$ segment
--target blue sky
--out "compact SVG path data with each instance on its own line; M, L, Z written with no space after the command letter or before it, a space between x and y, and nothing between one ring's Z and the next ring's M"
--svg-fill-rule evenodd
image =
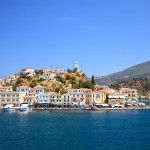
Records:
M150 60L150 1L148 0L0 0L0 54L1 58L0 69L0 77L4 77L8 75L19 71L25 67L32 67L36 69L43 67L45 68L52 67L73 68L75 61L79 61L79 69L84 70L88 76L95 75L93 76L105 75L120 71L136 64L142 63Z

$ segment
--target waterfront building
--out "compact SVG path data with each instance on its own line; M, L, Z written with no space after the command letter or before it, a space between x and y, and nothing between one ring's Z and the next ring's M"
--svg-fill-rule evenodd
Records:
M62 103L63 107L68 107L73 106L72 97L73 96L67 93L65 94L63 94L62 97Z
M31 88L27 86L19 86L21 87L17 87L16 90L16 91L25 93L25 95L29 95L28 94Z
M28 103L29 105L30 106L31 106L35 103L37 102L37 94L36 93L32 94L34 93L31 94L31 93L28 95L24 96L24 103Z
M52 104L56 106L62 106L63 104L63 96L59 94L55 93L52 93L49 98L50 105L51 104Z
M7 104L14 104L14 105L19 107L22 102L23 104L23 100L24 94L21 92L14 92L9 91L5 92L0 92L0 107L2 107Z
M72 105L75 106L79 106L87 104L86 103L86 93L88 92L92 92L92 90L87 88L81 88L79 89L68 89L68 92L67 90L68 95L72 96L71 97Z
M127 94L130 100L131 101L135 101L136 99L136 97L138 97L137 89L123 88L122 87L119 91L119 93L126 94Z
M49 99L51 94L49 93L39 93L38 95L38 99L37 102L39 103L43 103L41 104L46 103L48 104L49 103Z
M117 104L123 104L123 105L127 102L129 102L128 95L129 94L124 94L116 93L114 94L109 94L108 96L109 100L108 98L108 104L112 105Z
M86 93L86 104L89 105L93 105L97 106L101 104L105 103L106 97L106 93L102 91L92 91L94 92L90 92Z

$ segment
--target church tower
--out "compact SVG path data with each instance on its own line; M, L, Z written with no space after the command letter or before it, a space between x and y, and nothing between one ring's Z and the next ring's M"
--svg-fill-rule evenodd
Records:
M76 60L74 67L75 68L77 68L78 70L78 66L79 66L77 61Z

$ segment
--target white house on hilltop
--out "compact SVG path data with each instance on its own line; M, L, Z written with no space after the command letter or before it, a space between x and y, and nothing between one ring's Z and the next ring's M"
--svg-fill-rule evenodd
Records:
M44 72L42 76L39 77L40 80L40 78L47 79L53 79L56 75L56 73L52 72Z
M62 68L49 68L48 67L47 72L52 72L60 74L62 74L66 73L66 70Z
M33 73L34 73L34 69L32 68L24 68L23 70L22 68L22 73L25 74L30 73L28 74Z

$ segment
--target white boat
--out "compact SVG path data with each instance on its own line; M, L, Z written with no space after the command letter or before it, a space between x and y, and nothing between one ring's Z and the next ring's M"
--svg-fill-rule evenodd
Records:
M16 108L15 108L14 104L9 104L5 105L3 109L5 111L3 112L8 112L15 111Z
M29 111L29 107L28 103L22 103L20 109L20 111Z

